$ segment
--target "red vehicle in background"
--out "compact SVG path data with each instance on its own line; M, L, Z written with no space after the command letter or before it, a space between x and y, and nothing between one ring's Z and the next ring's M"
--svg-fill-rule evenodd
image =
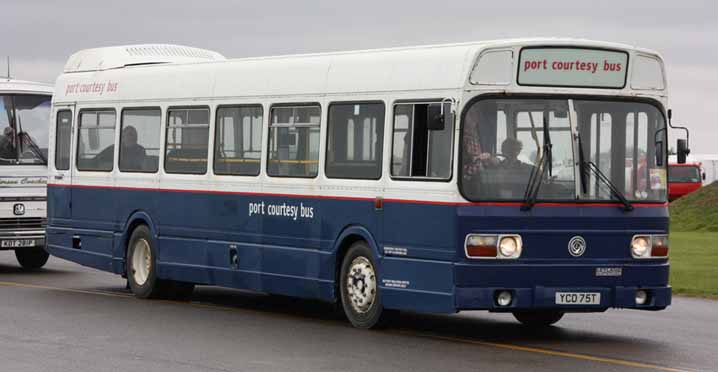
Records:
M705 173L702 172L701 165L700 163L684 163L686 164L670 163L668 170L669 201L675 200L685 195L697 190L702 186L702 182L705 178Z

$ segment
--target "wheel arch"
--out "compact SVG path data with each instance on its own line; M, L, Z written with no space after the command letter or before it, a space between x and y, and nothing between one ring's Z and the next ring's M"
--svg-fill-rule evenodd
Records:
M121 260L123 269L122 273L126 275L124 268L126 268L126 259L128 246L131 235L135 228L140 225L146 225L150 230L151 234L155 239L158 235L156 225L148 213L142 210L137 210L130 215L126 221L122 230L121 237L118 248L116 252L117 259Z

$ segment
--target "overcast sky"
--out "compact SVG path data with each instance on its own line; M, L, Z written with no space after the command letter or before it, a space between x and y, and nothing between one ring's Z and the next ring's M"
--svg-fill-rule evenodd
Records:
M80 49L103 46L144 43L175 43L215 50L230 58L254 56L373 48L520 37L553 36L577 37L627 43L658 50L665 59L669 76L669 85L675 124L684 124L691 128L691 146L694 153L718 153L718 1L580 1L499 1L485 2L477 0L427 1L360 0L356 1L214 1L210 0L140 1L118 0L113 1L3 0L0 15L0 33L3 37L0 56L10 55L12 59L12 76L19 79L54 82L69 55ZM0 62L0 74L4 75L4 62Z

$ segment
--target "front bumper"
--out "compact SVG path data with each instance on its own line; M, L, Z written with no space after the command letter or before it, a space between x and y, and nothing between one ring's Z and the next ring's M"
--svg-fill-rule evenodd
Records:
M610 287L545 287L538 286L530 288L515 288L499 287L493 288L457 287L455 295L457 310L486 310L498 312L510 312L522 310L558 310L566 312L601 312L611 308L623 308L647 310L662 310L671 304L672 295L671 286L655 287L639 287L635 286L629 287L618 286ZM578 304L574 305L556 305L555 300L557 292L601 293L600 303L593 305ZM512 293L513 301L507 306L499 306L496 302L496 295L501 291L508 291ZM639 289L648 292L649 296L648 301L642 305L637 305L635 299L636 293Z
M671 288L668 284L669 276L669 265L666 260L635 263L601 260L578 264L558 263L518 263L500 262L460 264L455 264L455 304L458 310L477 309L495 311L509 311L539 309L558 309L568 312L583 312L604 311L610 308L626 308L652 310L659 310L671 305ZM600 303L595 305L556 305L556 292L601 293ZM513 302L508 306L502 307L497 305L495 299L497 291L506 290L512 292ZM638 306L635 301L636 290L646 290L649 294L649 302ZM596 270L611 268L620 269L620 275L604 276Z

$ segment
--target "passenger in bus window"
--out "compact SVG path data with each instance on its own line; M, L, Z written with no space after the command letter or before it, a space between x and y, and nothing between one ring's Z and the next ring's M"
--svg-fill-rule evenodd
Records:
M479 174L479 171L487 167L492 167L498 165L499 161L488 152L482 151L482 147L479 138L479 110L469 110L465 124L463 140L463 147L468 161L464 162L464 167L463 172L464 178L468 180Z
M145 148L137 143L138 139L137 130L132 126L130 125L123 128L121 135L121 140L120 169L133 171L134 170L143 170L146 156Z

